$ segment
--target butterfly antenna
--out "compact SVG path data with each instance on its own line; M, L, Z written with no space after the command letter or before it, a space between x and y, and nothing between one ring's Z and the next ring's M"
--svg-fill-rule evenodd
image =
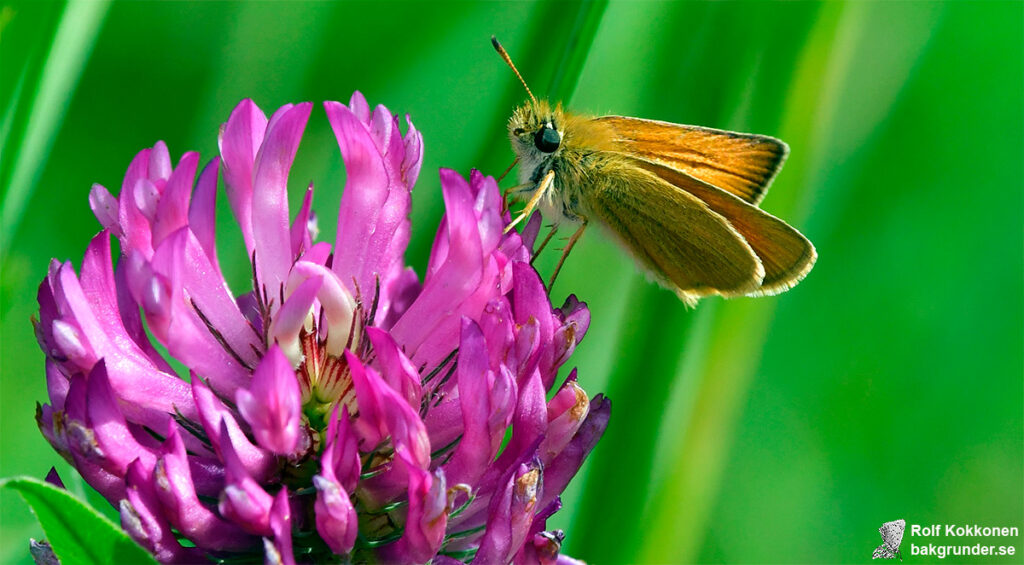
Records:
M498 53L519 79L533 103L535 108L538 106L538 102L525 81L513 63L509 55L494 35L491 36L492 44Z

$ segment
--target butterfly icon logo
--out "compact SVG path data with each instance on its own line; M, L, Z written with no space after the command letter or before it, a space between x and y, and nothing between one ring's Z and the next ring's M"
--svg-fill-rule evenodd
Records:
M878 529L884 542L873 551L872 559L890 559L899 558L902 562L902 557L899 551L905 528L905 520L901 519L885 523Z

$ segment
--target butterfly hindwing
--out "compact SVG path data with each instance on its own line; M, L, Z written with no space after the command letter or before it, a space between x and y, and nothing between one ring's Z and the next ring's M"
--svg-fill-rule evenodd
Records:
M631 250L640 262L677 293L684 301L691 302L702 296L717 294L728 296L742 295L758 289L764 276L764 269L758 257L744 239L728 222L693 195L677 189L653 174L645 173L626 181L611 176L590 194L590 212ZM662 213L668 209L674 210L671 216Z
M765 273L761 286L749 294L760 295L771 295L789 289L802 279L811 268L816 260L816 252L811 242L796 230L781 220L729 193L676 169L660 164L633 159L636 166L647 170L675 187L695 196L709 208L723 217L739 232L754 251L763 265Z

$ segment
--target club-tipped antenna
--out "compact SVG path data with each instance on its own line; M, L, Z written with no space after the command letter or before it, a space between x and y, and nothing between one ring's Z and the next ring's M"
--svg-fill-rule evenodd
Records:
M513 63L510 57L495 36L492 35L492 44L498 53L506 63L510 67L521 82L535 107L539 106L537 100L527 85L525 81Z

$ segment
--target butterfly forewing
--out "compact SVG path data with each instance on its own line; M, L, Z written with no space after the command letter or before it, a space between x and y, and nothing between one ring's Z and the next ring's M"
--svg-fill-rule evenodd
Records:
M895 549L898 549L902 541L905 529L905 521L901 519L894 521L884 523L879 530L884 542L891 547Z
M613 232L656 277L675 290L683 300L691 303L700 297L715 294L733 296L748 293L760 287L765 272L757 256L741 235L721 216L710 209L696 197L671 185L652 174L645 172L630 175L628 182L620 176L606 171L601 181L589 186L590 213ZM671 208L675 213L670 217L661 212Z
M728 192L751 204L759 203L772 180L779 170L788 153L788 147L781 141L771 137L620 116L604 116L594 120L610 127L619 150L640 159L669 166Z
M672 185L698 198L712 210L722 216L740 233L756 254L764 267L765 273L761 287L751 294L774 294L792 287L810 270L816 258L815 248L802 234L781 220L731 194L699 180L686 173L664 165L633 158L634 163Z

